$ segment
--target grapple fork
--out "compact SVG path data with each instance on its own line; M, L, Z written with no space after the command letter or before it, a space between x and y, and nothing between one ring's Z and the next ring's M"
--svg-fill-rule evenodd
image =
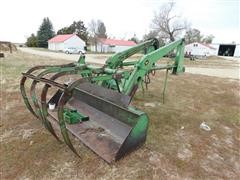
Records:
M85 56L81 55L78 62L64 65L50 66L36 66L24 73L20 83L21 92L25 103L30 112L36 117L41 120L47 130L60 142L60 138L56 135L54 129L60 129L64 141L75 154L80 157L70 140L69 133L73 135L97 154L106 161L110 163L121 158L144 143L146 139L149 120L147 114L129 105L132 99L139 86L144 83L150 83L149 74L154 71L164 69L168 72L171 69L174 75L184 71L183 62L183 50L184 40L182 39L171 43L163 47L159 48L159 44L156 39L152 39L119 53L117 53L110 57L103 66L98 66L85 63ZM166 54L173 51L176 48L176 57L174 63L165 65L157 65L156 62ZM78 75L78 79L69 84L61 83L58 80L67 75ZM139 51L147 53L137 61L123 62L126 59ZM27 94L27 88L25 84L28 78L32 81L30 88L30 100ZM55 94L49 98L48 93L49 88L55 88ZM39 98L37 88L38 84L44 84ZM146 76L149 81L144 81Z

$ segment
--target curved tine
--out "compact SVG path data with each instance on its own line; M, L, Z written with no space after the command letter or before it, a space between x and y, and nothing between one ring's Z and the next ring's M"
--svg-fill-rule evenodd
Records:
M28 110L36 117L38 118L37 114L35 112L29 102L26 92L25 83L27 79L27 77L23 76L20 82L20 89L22 96L24 100L25 105L26 105ZM47 67L45 66L36 66L32 68L27 71L27 73L31 73L37 70L41 69L45 69Z
M20 88L21 94L23 98L25 104L28 110L36 117L37 117L37 116L30 104L27 96L26 93L25 87L25 83L27 78L25 76L23 77L22 78L20 82Z
M47 110L46 97L48 90L48 88L51 86L47 84L45 84L45 86L44 86L41 94L41 98L42 110L43 116L47 121L46 115L47 117ZM58 78L64 75L71 74L77 74L78 71L82 69L79 67L71 71L60 72L54 75L50 78L50 80L54 81Z
M43 65L35 66L29 69L26 73L31 73L36 70L49 68L54 67L72 67L77 66L73 63L67 63L69 64L57 65Z
M58 114L59 124L64 141L73 152L80 158L82 157L77 153L77 152L73 145L72 144L68 134L68 130L67 130L65 122L63 112L64 114L63 110L64 112L64 106L71 97L70 95L69 95L65 92L64 92L61 97L58 105Z
M68 131L66 127L66 125L64 119L64 107L65 105L71 97L72 90L78 85L81 83L86 81L85 77L84 79L80 79L71 84L63 93L61 97L60 98L58 106L58 115L59 123L61 130L61 132L65 142L68 146L77 156L81 158L72 144L70 139L68 135Z
M53 129L53 128L50 122L48 121L44 121L40 107L38 103L38 101L35 91L35 87L38 82L35 79L32 83L31 87L30 92L34 106L36 110L35 114L37 115L37 116L42 122L47 130L59 141L60 141L60 140ZM40 77L44 75L44 73L42 73L37 76L41 76ZM45 73L47 71L46 69Z
M37 114L34 111L29 102L26 92L25 83L27 78L24 76L23 76L20 82L20 90L25 104L27 108L34 116L38 118ZM49 65L37 66L30 68L27 72L27 73L31 73L37 70L44 69L52 67L71 67L76 65L74 63L70 63L68 64L63 65L59 65L53 66L55 65Z
M38 102L38 101L35 90L36 88L36 84L39 82L35 80L32 83L30 92L34 106L35 106L36 111L35 113L42 122L47 130L59 141L61 140L57 137L57 136L50 122L49 121L45 121L39 105ZM52 73L56 71L58 70L56 70L48 69L40 73L37 77L41 77L50 73ZM75 69L74 67L73 71ZM67 69L68 71L70 70L68 69Z
M45 84L42 91L41 96L42 113L43 121L45 121L46 123L50 123L51 124L48 120L47 118L48 112L47 108L46 97L48 90L50 86L46 84ZM77 71L73 70L74 71L61 72L54 75L49 79L53 81L60 77L68 74L76 74ZM53 128L52 127L51 125L50 127L56 136L57 136ZM58 137L57 139L60 141L60 140Z

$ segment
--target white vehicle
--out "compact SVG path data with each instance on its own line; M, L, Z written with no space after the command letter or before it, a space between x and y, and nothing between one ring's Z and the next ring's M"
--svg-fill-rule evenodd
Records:
M82 49L79 49L74 47L70 47L65 49L64 48L64 52L67 54L85 54L86 51Z

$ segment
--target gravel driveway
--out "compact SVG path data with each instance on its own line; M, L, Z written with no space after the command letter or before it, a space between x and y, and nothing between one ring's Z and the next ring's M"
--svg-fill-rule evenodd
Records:
M37 50L29 48L17 48L20 50L24 52L36 55L48 57L53 58L57 58L65 60L73 61L77 61L79 58L79 54L67 54L59 52L54 52L41 50ZM86 62L91 63L104 64L104 63L106 59L104 57L103 59L99 56L111 56L109 55L105 55L97 54L99 55L93 54L86 54ZM97 58L98 57L100 58Z
M240 68L223 68L225 69L217 68L211 68L193 67L186 67L186 72L188 73L205 75L218 77L223 78L240 79ZM42 56L53 58L57 58L67 60L73 61L77 61L79 57L79 55L71 54L71 55L63 53L55 52L42 51L29 48L20 48L18 49L24 52ZM104 64L105 60L111 55L91 54L86 54L86 62L91 63Z

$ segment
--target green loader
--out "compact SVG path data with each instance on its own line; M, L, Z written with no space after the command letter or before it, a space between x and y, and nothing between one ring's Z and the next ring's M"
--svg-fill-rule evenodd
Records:
M21 93L27 108L34 116L40 120L48 131L59 141L61 140L55 131L56 129L60 130L64 141L75 154L80 157L69 138L69 134L73 135L108 163L118 160L128 153L141 146L146 140L149 121L148 115L130 104L138 88L150 83L149 74L155 74L155 71L162 70L170 71L174 74L178 74L184 72L183 59L184 61L184 38L170 43L160 48L159 43L157 39L151 39L121 52L115 54L108 58L104 65L95 65L86 63L85 59L85 55L80 55L79 61L63 65L35 66L23 74L20 84ZM162 57L172 53L176 54L171 64L160 64ZM145 53L142 57L135 61L127 59L137 53ZM75 80L69 83L59 81L60 78L74 76ZM167 85L165 81L164 87ZM28 89L29 82L31 83ZM41 91L38 90L41 86Z

